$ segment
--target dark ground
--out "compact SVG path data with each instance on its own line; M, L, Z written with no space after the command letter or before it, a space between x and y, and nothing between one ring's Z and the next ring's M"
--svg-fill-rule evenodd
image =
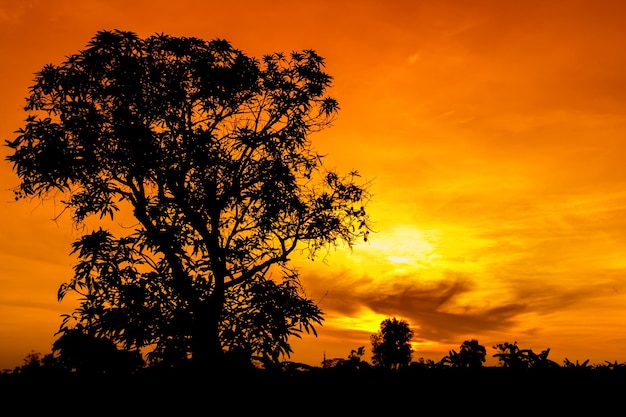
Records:
M192 373L149 373L127 376L79 377L75 375L0 375L0 395L3 410L14 410L10 414L0 410L2 415L125 416L182 416L186 415L209 416L218 415L239 416L267 414L275 416L332 416L407 415L461 416L465 414L489 416L564 416L568 415L615 416L626 415L626 370L559 369L514 371L506 368L485 368L475 371L464 369L422 369L391 372L330 370L315 369L311 371L278 376L260 372L224 375L218 378Z

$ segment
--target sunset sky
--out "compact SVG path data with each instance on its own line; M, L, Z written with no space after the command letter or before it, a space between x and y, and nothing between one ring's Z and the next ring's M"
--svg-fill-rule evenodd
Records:
M311 137L316 150L327 155L325 164L340 171L358 170L374 195L368 206L375 231L368 242L331 251L325 259L297 261L308 296L317 301L327 317L317 336L294 340L292 360L319 366L324 358L347 357L351 350L364 345L370 361L370 335L377 332L383 319L393 317L406 320L415 332L412 357L439 360L466 340L476 339L488 349L488 364L494 364L492 345L509 341L538 352L551 348L549 358L562 365L564 359L595 362L626 361L626 25L626 1L530 0L522 2L486 0L399 1L395 0L257 1L0 0L0 140L11 139L26 117L23 106L35 73L48 63L58 64L84 47L98 30L124 29L145 37L158 33L209 39L223 38L250 56L313 49L326 60L326 71L334 78L331 93L342 107L334 126ZM71 242L80 235L65 214L54 222L62 207L58 201L14 202L10 188L19 183L6 159L9 149L2 145L0 173L0 370L21 365L28 352L49 353L63 314L73 311L73 303L56 301L57 287L71 277L74 258L69 256Z

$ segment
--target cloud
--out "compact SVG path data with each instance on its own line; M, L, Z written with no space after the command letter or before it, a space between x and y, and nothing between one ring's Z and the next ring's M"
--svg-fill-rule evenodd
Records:
M475 285L468 278L458 274L448 273L448 280L432 282L420 282L418 277L397 277L379 281L366 276L357 278L344 273L325 277L307 277L307 283L316 282L315 287L322 281L329 286L321 304L322 309L331 317L353 317L358 320L377 320L381 317L395 317L407 320L415 331L416 340L426 340L442 342L455 342L467 335L510 328L517 316L526 312L526 306L521 303L506 303L494 305L481 305L463 304L459 297L470 294ZM379 322L372 323L373 330L377 330ZM363 332L359 330L358 335L362 336Z

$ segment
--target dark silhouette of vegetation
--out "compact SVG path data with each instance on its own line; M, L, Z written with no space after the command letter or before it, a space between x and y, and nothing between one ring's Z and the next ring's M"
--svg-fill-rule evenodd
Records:
M517 346L517 342L512 343L504 342L505 343L495 345L493 348L499 352L492 356L496 357L502 365L504 367L515 369L544 368L549 368L558 367L558 364L548 358L550 351L550 349L543 350L540 354L537 354L530 349L521 349Z
M198 369L221 366L227 358L249 362L258 356L268 367L292 352L288 337L315 331L323 320L323 313L301 288L298 272L290 264L290 255L301 249L314 259L320 249L343 242L351 245L358 239L367 239L369 227L365 206L369 195L356 170L345 175L324 168L322 156L313 149L309 135L330 125L339 109L337 101L326 94L333 78L324 71L324 60L313 51L268 54L259 61L232 47L228 41L154 35L143 39L130 31L98 31L86 48L59 65L46 65L36 76L27 101L28 118L13 140L6 141L13 153L7 157L20 179L15 198L45 198L60 193L65 208L79 226L92 217L117 219L126 212L137 223L125 226L123 236L102 228L85 233L73 245L72 253L78 257L73 278L59 288L59 300L72 291L81 295L80 308L64 317L59 333L65 338L80 336L91 342L106 340L127 352L147 351L150 365L176 369L190 362ZM59 340L59 351L69 367L89 367L71 351L84 342Z
M413 336L413 332L406 320L399 320L394 317L382 321L380 325L380 329L378 333L371 335L372 351L373 355L372 360L373 364L387 369L396 369L408 366L411 361L413 352L410 342Z
M438 361L421 358L411 362L406 366L385 367L378 364L372 365L364 359L366 350L364 346L354 349L344 358L323 359L320 367L289 361L281 361L278 367L266 367L264 362L259 359L255 362L257 366L246 369L265 372L270 370L272 375L287 374L312 371L317 369L368 370L376 369L380 371L395 373L402 372L407 368L428 370L461 369L479 370L485 368L509 370L513 371L530 370L572 369L595 371L626 370L626 362L608 361L592 365L589 360L573 362L565 358L562 366L555 362L546 359L550 349L543 350L541 354L535 354L532 349L520 349L516 343L503 342L492 347L498 352L491 356L499 358L499 366L485 366L486 348L475 339L463 341L458 354L453 350ZM32 351L25 356L22 366L18 366L12 371L6 371L2 374L33 374L40 370L53 369L66 374L100 375L110 372L110 368L105 365L107 361L115 361L120 374L127 375L140 373L147 370L163 371L165 368L154 367L143 361L140 355L117 349L109 340L86 336L80 330L69 330L53 343L52 353L45 355ZM229 366L232 370L238 363L229 361Z
M480 368L486 360L486 348L482 345L480 345L476 339L463 341L458 354L455 350L451 350L448 355L443 358L441 362L444 366L463 368Z
M358 348L351 350L350 354L346 358L342 358L324 359L321 366L325 369L336 368L348 369L352 369L356 370L371 366L369 363L363 360L363 356L365 355L365 348L366 347L362 346Z
M572 362L567 358L564 359L564 365L562 366L569 368L587 368L591 365L589 363L589 359L586 360L581 363L577 359L575 363Z
M497 415L512 409L515 414L563 415L567 414L614 415L622 411L621 397L626 386L626 363L608 362L592 366L586 361L575 366L567 359L563 366L511 367L501 363L497 366L449 366L443 358L439 361L418 359L405 367L389 368L369 365L364 359L365 347L358 347L345 357L327 360L319 367L285 361L275 368L240 368L229 365L218 385L210 378L198 378L198 374L190 374L183 369L168 369L148 366L130 374L88 374L60 370L55 364L59 357L31 352L24 361L24 366L16 368L13 372L0 374L0 388L6 405L19 404L25 410L43 413L59 401L70 396L72 407L66 411L84 414L85 410L94 410L100 404L106 404L106 412L117 403L126 413L163 414L191 413L203 406L210 407L214 404L226 404L241 413L273 412L280 414L304 407L307 413L358 414L364 415L405 412L413 403L447 414L478 410L485 415ZM479 342L461 345L481 351ZM518 344L505 342L508 352ZM529 353L531 349L512 349Z
M131 374L142 368L145 364L140 351L119 350L111 340L90 335L78 328L65 330L61 336L53 343L52 349L53 357L56 358L55 365L58 369L81 374L94 375L107 373L124 374Z

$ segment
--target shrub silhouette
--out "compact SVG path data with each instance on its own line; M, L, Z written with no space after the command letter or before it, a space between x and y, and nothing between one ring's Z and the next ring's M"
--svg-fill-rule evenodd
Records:
M112 341L102 338L89 335L80 328L75 328L64 332L53 344L52 350L55 358L56 366L60 369L86 375L109 374L132 374L144 366L143 358L138 351L132 352L117 349Z
M554 368L559 366L557 363L549 359L548 356L550 352L549 348L543 351L539 354L534 353L531 349L521 349L517 346L517 342L512 343L504 342L493 347L499 351L492 356L498 358L499 362L505 367L514 369L545 368Z

